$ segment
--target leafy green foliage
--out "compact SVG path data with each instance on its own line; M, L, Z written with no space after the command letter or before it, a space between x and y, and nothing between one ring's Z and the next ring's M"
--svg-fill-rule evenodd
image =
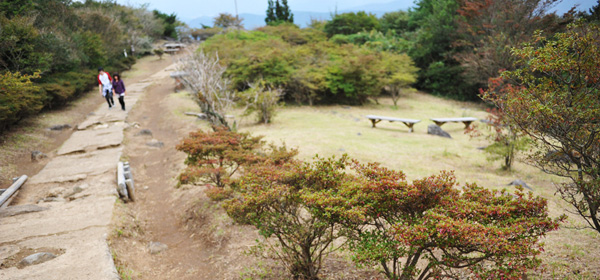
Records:
M514 125L518 127L537 143L531 158L532 162L546 172L570 179L570 183L560 185L558 190L564 200L573 205L577 213L585 219L590 227L600 232L600 86L599 62L600 52L600 27L596 24L577 23L569 25L567 32L557 34L552 38L547 38L540 33L535 34L533 42L512 51L520 67L516 70L503 72L501 78L490 85L490 89L483 94L483 98L501 108ZM567 158L555 159L555 154L562 155Z
M38 30L34 27L33 22L34 18L30 17L17 16L9 19L0 14L0 26L3 26L0 30L0 65L3 70L32 74L35 72L44 72L49 70L50 64L51 54L44 52L41 45L41 38Z
M385 79L393 74L398 74L395 84L405 88L415 75L415 69L407 55L391 53L383 54L384 45L373 42L361 47L351 44L338 45L328 41L321 31L313 29L300 29L294 26L281 25L277 26L268 26L252 32L237 31L215 36L205 42L204 49L211 52L218 52L222 62L227 65L226 76L231 79L236 89L243 92L249 85L262 81L267 86L281 89L287 95L283 98L292 99L300 103L308 101L312 106L315 102L332 103L363 104L370 98L376 98L386 84ZM380 68L384 60L396 61L398 65L384 69Z
M400 35L407 31L409 26L409 13L405 11L398 11L394 12L390 12L386 13L379 19L380 25L380 30L385 34L389 32L396 35Z
M43 96L40 95L40 89L30 80L33 79L39 78L39 74L35 73L32 75L23 74L7 71L0 74L0 131L4 131L12 124L24 117L38 112L43 106Z
M330 38L331 37L337 34L341 34L348 35L357 33L362 31L366 31L377 30L379 27L379 22L375 15L371 14L368 14L363 11L360 11L356 13L353 12L340 14L336 14L332 19L325 24L324 30Z

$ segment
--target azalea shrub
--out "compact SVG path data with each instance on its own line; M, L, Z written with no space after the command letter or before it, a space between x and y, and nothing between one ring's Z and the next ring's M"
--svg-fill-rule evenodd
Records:
M331 245L339 236L340 232L336 226L336 222L323 216L312 214L307 204L306 194L310 194L311 188L318 188L333 184L343 184L344 175L338 168L338 162L331 160L329 161L318 161L312 164L295 161L290 161L280 165L261 165L254 168L244 176L234 188L238 195L231 199L224 202L224 207L231 218L240 223L252 225L256 227L263 238L259 244L278 260L284 264L294 279L318 279L323 260L331 250Z
M229 189L223 190L233 182L232 177L244 169L257 164L268 164L279 165L292 160L298 152L296 149L290 149L284 144L280 146L273 144L267 144L263 141L261 136L252 136L251 134L232 131L220 125L211 131L198 131L190 133L175 149L185 152L187 156L185 163L187 167L179 176L180 183L184 184L201 182L210 184L213 188L209 189L210 196L219 201L232 193Z
M285 264L295 279L318 279L322 260L333 247L333 241L339 238L346 249L351 252L354 260L359 265L378 266L388 279L470 278L481 279L521 279L526 272L539 266L540 261L537 257L544 249L540 241L548 232L556 230L565 217L549 218L546 199L524 193L521 188L514 192L488 190L471 183L459 188L452 172L445 172L408 183L403 172L385 168L376 163L363 164L344 156L340 158L317 158L309 164L291 161L281 165L260 165L248 172L234 185L234 197L224 201L224 206L230 216L238 222L256 226L263 238L261 245L271 249L275 256Z
M262 144L261 137L254 137L247 133L239 133L231 131L223 127L217 127L212 131L207 132L201 131L193 132L178 145L176 147L177 150L185 152L187 155L186 162L187 168L179 177L181 183L192 183L198 181L202 181L214 184L215 187L223 188L228 184L231 177L239 170L242 165L254 163L261 159L255 152Z
M520 279L527 270L536 268L540 262L536 257L544 249L538 240L550 231L556 230L564 217L553 219L548 216L546 199L523 193L521 189L513 194L502 191L490 191L470 183L459 189L453 173L445 172L408 183L403 172L385 168L376 163L362 164L357 161L344 160L337 165L341 168L351 168L354 184L331 184L311 190L311 194L307 196L307 205L313 213L339 224L357 264L379 265L388 279L468 278L491 279Z

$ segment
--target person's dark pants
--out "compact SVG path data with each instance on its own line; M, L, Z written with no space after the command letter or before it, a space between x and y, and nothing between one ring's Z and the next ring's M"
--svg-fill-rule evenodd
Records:
M119 96L118 98L120 105L121 103L122 110L125 110L125 107L124 96Z
M113 93L109 90L106 90L105 95L105 97L109 107L110 108L111 108L113 104L114 106L114 100L112 94Z

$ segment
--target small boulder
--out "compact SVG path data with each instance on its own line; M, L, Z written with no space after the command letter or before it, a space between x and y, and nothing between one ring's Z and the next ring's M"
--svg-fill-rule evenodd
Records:
M452 138L449 133L441 129L441 127L435 124L432 124L428 126L428 134L436 135L442 137L448 138Z
M146 143L146 145L151 147L162 148L164 145L164 143L155 139L152 139L152 140Z
M510 185L515 186L521 186L527 189L532 190L533 190L532 188L528 186L525 182L519 179L517 179L508 184L510 187Z
M58 197L65 192L66 189L61 187L55 187L57 188L50 189L46 196L47 197Z
M39 264L50 260L56 258L56 255L46 252L39 252L41 253L36 253L28 256L21 260L18 265L22 267L32 265Z
M168 245L158 242L150 242L148 246L149 252L152 254L157 254L168 249Z
M44 158L48 158L46 157L48 156L40 151L35 150L31 152L31 158L32 162L38 161Z
M141 130L134 135L136 136L140 136L145 135L152 136L152 134L151 130L147 129L143 129Z
M64 129L68 129L73 127L72 126L68 124L64 124L60 125L54 125L49 128L50 130L59 131Z

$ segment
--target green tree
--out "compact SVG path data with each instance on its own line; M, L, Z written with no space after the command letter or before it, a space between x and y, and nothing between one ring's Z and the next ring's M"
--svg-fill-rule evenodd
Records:
M268 7L266 13L265 24L272 26L279 25L283 23L293 23L294 21L293 16L288 5L287 0L283 0L280 4L279 0L275 0L275 2L268 0Z
M32 11L34 7L34 0L2 0L0 3L0 10L9 18L20 15L23 16Z
M0 67L4 70L29 74L40 71L41 72L48 71L50 67L51 55L43 50L41 43L41 38L37 29L33 26L34 18L30 17L17 16L9 19L0 14Z
M439 95L451 96L460 99L475 99L477 91L473 86L465 81L463 75L464 70L455 58L456 53L460 50L454 46L459 38L457 32L457 22L459 3L455 0L420 0L416 2L416 6L409 14L408 33L404 34L412 44L408 53L415 62L416 66L420 69L417 84L417 88Z
M384 52L381 61L381 67L384 71L383 76L383 83L386 87L386 89L392 98L395 107L400 97L401 91L407 89L412 84L416 82L418 68L415 67L413 62L408 55L404 54L399 55L394 53Z
M239 28L243 28L242 21L243 20L238 17L227 13L222 13L214 19L214 27L219 28L227 28L232 27Z
M501 81L491 85L490 89L483 94L484 99L492 102L506 114L512 123L533 139L536 145L530 158L532 163L546 172L569 179L569 183L559 184L558 191L564 200L573 206L577 214L584 218L588 226L600 232L600 74L598 70L600 66L600 28L597 24L577 23L569 25L567 32L557 34L552 38L547 38L538 32L533 38L533 42L512 50L519 66L517 70L503 72Z
M177 17L175 13L173 13L169 15L161 12L157 10L154 10L153 13L156 18L160 19L163 23L164 30L163 32L163 36L176 39L178 38L176 27L182 25L177 19Z
M379 22L375 15L369 13L369 15L363 11L360 11L356 13L353 12L340 14L336 14L330 21L328 21L324 27L324 31L326 32L329 37L331 37L337 34L342 34L346 35L353 34L357 33L361 31L370 31L379 28Z
M510 51L514 48L531 39L535 30L542 30L551 34L569 19L559 19L554 13L549 13L556 1L534 0L517 0L495 1L463 0L458 9L459 16L457 20L457 32L460 36L460 40L455 45L460 48L460 52L455 55L465 71L463 77L478 88L485 88L489 78L497 77L500 70L513 70L514 61ZM478 94L474 91L472 95Z
M407 31L408 31L409 17L409 13L405 11L398 11L394 12L390 12L386 13L379 19L380 29L384 34L391 32L396 35L400 35Z
M40 93L40 89L30 80L39 78L39 74L35 73L32 75L21 74L17 72L4 71L0 73L0 133L4 131L13 124L23 118L34 114L40 111L43 106L43 97Z

